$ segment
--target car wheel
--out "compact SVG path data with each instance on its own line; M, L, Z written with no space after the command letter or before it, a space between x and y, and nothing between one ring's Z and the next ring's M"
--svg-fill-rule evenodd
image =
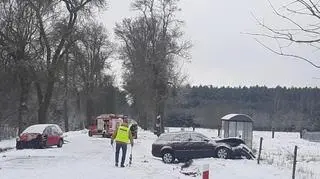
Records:
M173 163L175 159L175 158L172 152L170 151L165 151L162 156L162 159L164 163Z
M63 141L64 140L60 139L58 144L57 147L60 148L61 148L63 144Z
M21 142L17 142L16 145L16 149L18 150L23 149L23 144L22 146Z
M230 158L230 150L228 148L224 147L221 147L217 149L216 154L217 158L226 159Z
M104 138L108 138L108 135L105 133L103 133L102 136Z

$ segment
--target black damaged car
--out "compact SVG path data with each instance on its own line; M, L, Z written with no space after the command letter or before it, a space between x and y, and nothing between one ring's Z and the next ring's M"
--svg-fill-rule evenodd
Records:
M179 162L183 162L190 159L203 158L216 157L214 158L230 159L241 158L254 159L255 157L250 148L246 146L243 140L238 138L230 138L214 140L209 138L201 133L195 132L173 132L171 133L165 133L160 136L152 145L152 155L156 157L161 157L164 163L173 163L176 158Z

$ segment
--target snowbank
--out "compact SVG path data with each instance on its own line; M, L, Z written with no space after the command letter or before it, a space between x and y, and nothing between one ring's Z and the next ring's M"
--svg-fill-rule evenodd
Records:
M11 149L15 148L16 140L17 139L11 139L9 140L4 140L0 141L0 152L10 149Z

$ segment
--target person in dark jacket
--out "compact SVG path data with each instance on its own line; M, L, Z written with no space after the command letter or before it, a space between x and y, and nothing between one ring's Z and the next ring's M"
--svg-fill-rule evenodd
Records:
M113 145L115 139L116 144L115 161L115 166L118 166L119 160L119 154L121 148L122 152L121 167L124 167L125 160L126 156L127 148L127 144L131 144L132 147L133 145L133 141L132 134L128 125L128 119L124 118L123 123L116 129L111 138L111 145Z

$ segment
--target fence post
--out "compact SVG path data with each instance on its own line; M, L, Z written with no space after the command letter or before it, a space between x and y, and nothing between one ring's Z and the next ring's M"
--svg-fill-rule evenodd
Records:
M300 130L299 135L300 133L300 140L302 137L302 132L304 131Z
M8 126L6 123L4 126L4 135L5 139L11 138L9 136L9 135L8 131L9 133Z
M3 136L3 129L1 124L0 126L0 142L2 140Z
M263 137L260 137L260 143L258 156L257 163L260 164L260 159L261 155L262 145Z
M275 134L274 128L272 128L272 138L274 138L274 134Z
M294 154L293 167L292 179L295 179L296 163L297 153L297 148L299 147L295 146L294 150Z

